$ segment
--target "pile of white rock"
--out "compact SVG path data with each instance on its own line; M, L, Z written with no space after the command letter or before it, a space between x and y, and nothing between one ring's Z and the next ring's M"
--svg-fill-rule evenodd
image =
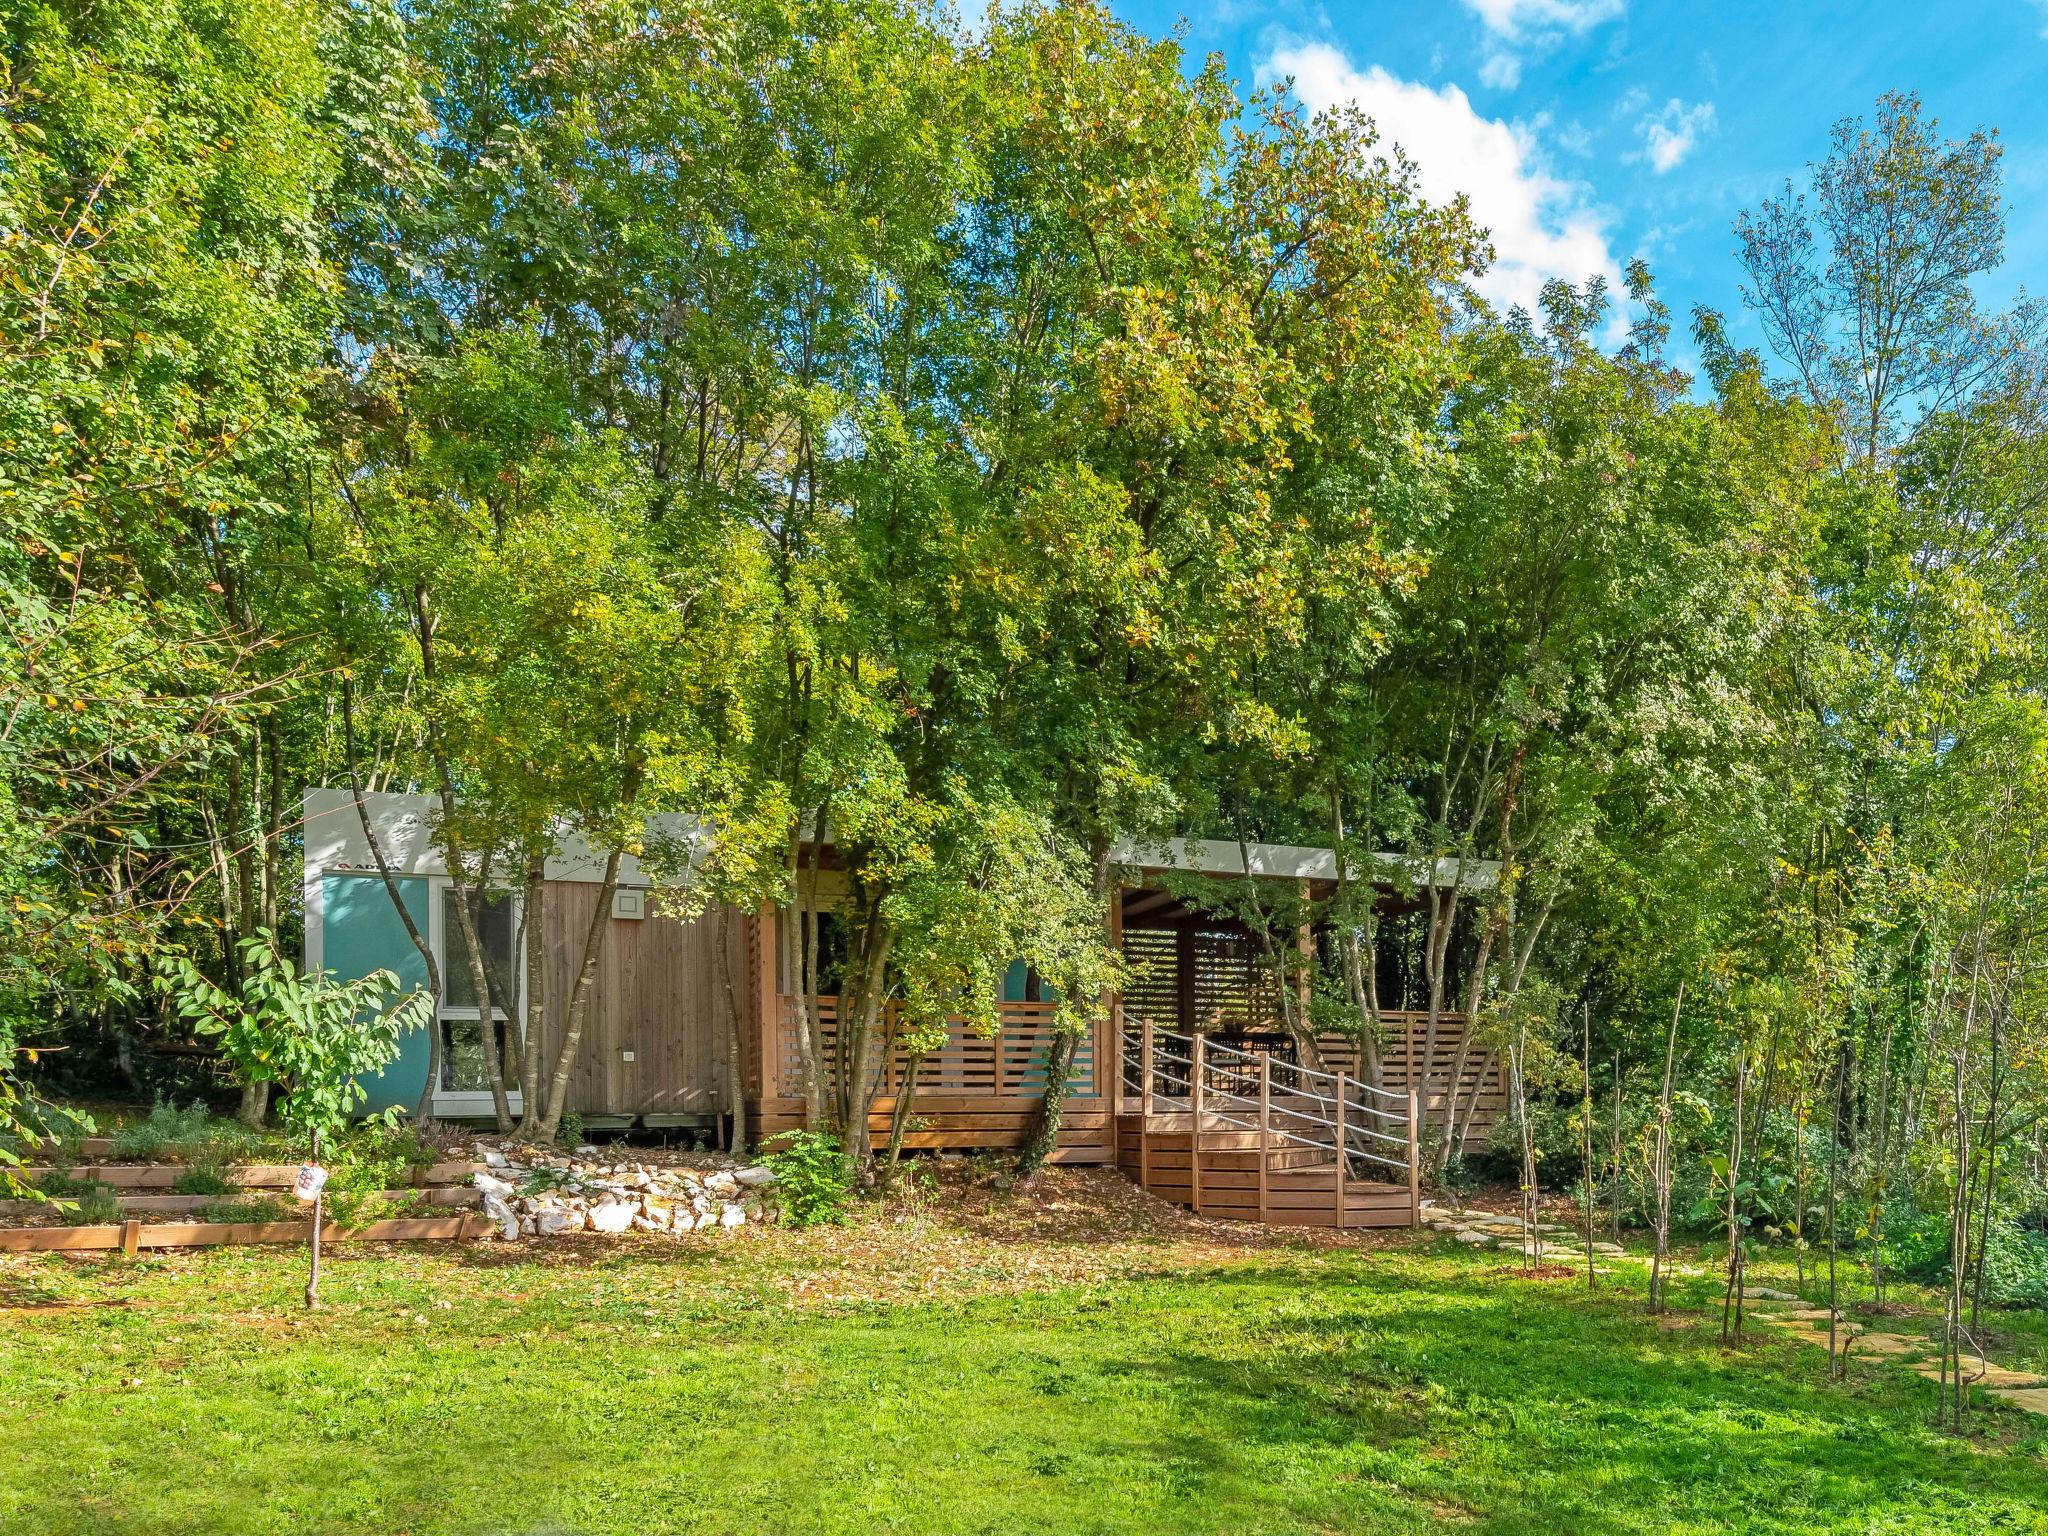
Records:
M696 1231L734 1228L772 1218L775 1173L766 1166L685 1167L607 1159L596 1147L582 1147L571 1157L532 1154L521 1148L522 1162L497 1149L484 1150L485 1169L473 1175L487 1217L498 1225L503 1240L588 1231L610 1234L639 1231L680 1235Z

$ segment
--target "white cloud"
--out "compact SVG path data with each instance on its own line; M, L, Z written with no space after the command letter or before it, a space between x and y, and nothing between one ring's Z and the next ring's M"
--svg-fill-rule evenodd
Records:
M1501 90L1511 90L1519 83L1521 72L1521 59L1509 50L1488 50L1481 64L1478 76L1482 83L1491 88Z
M1637 134L1643 141L1643 150L1627 158L1634 160L1646 160L1658 175L1666 174L1681 164L1697 146L1701 138L1714 131L1716 120L1715 107L1708 101L1688 107L1675 96L1659 112L1645 116L1637 125Z
M1567 153L1584 159L1592 153L1594 140L1592 132L1575 119L1554 133L1553 140L1557 147Z
M1625 8L1625 0L1465 0L1466 5L1477 15L1490 33L1506 37L1520 36L1531 30L1558 29L1579 33L1621 14Z
M1397 78L1378 65L1359 72L1339 50L1321 42L1281 46L1259 65L1256 78L1264 85L1292 76L1301 102L1317 110L1351 102L1377 122L1383 145L1397 145L1416 162L1419 188L1431 202L1446 203L1461 192L1468 195L1474 220L1488 229L1497 259L1475 286L1497 307L1519 305L1535 313L1542 285L1553 278L1581 284L1597 273L1619 292L1620 270L1582 187L1549 173L1533 133L1522 127L1480 115L1463 90L1453 84L1437 89Z
M1524 50L1540 56L1560 45L1566 33L1577 35L1622 13L1627 0L1465 0L1466 7L1476 14L1488 36L1479 71L1480 83L1495 90L1512 90L1520 82Z

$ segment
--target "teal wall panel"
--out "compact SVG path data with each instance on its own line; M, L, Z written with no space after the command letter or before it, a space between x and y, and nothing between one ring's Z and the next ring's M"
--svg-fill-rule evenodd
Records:
M382 968L394 972L408 988L426 986L426 966L393 906L380 876L329 872L322 877L323 966L349 980ZM426 1084L430 1055L430 1039L425 1026L402 1035L399 1056L378 1076L364 1081L370 1095L364 1111L375 1112L394 1105L409 1112L415 1109ZM429 883L425 878L405 877L396 881L403 901L423 935L429 930Z

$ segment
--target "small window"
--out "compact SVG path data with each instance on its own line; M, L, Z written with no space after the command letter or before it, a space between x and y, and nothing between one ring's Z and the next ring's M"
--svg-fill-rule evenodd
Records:
M516 1010L517 988L514 899L508 892L487 896L480 905L472 898L472 921L482 948L498 1015ZM481 1012L454 889L444 889L443 932L446 959L443 980L446 1010Z
M442 922L444 1000L441 1011L442 1051L441 1092L485 1092L489 1087L484 1059L482 1009L477 995L454 889L443 888ZM510 893L495 893L471 904L471 918L482 951L493 999L494 1028L508 1087L517 1084L520 1043L516 902Z
M447 1092L487 1092L490 1088L484 1056L481 1021L474 1018L442 1018L443 1044L441 1090ZM516 1093L519 1083L519 1037L517 1029L506 1020L494 1021L506 1087Z

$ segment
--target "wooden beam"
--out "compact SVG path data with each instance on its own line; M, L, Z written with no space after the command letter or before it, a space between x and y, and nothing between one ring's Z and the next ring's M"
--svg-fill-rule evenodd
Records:
M1191 1105L1190 1170L1191 1207L1197 1215L1201 1214L1201 1142L1203 1102L1204 1037L1198 1033L1192 1036L1189 1092Z
M1125 920L1179 904L1179 898L1168 892L1145 892L1132 899L1126 899L1121 905L1121 916Z

